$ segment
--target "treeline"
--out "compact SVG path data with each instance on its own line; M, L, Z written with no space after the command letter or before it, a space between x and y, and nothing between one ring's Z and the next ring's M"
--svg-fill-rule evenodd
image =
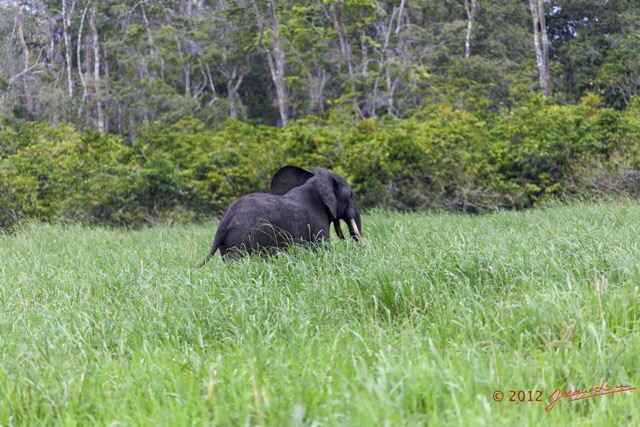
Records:
M480 212L497 208L522 208L534 205L547 198L597 193L640 196L640 99L635 97L624 111L603 107L600 97L589 94L577 105L558 106L536 95L512 110L464 112L442 103L415 112L411 118L401 119L388 116L354 122L351 115L334 110L324 116L306 116L281 128L229 120L218 131L207 130L203 122L195 118L184 118L171 126L152 124L141 127L134 145L124 144L122 137L93 131L79 132L69 125L55 126L45 122L20 122L0 129L0 228L6 228L23 218L135 226L158 221L181 221L207 217L220 212L234 199L251 191L268 191L271 174L284 164L293 164L311 169L322 165L344 175L353 186L362 207L374 206L406 210L426 208L458 209L469 212Z
M230 201L247 192L266 190L271 174L284 164L328 167L348 177L362 206L399 209L444 208L471 212L532 206L548 197L594 193L638 195L640 189L640 3L636 0L392 0L218 0L212 1L0 0L0 152L0 228L7 228L23 218L54 219L133 226L156 221L191 220L220 212Z
M358 120L381 116L410 117L428 103L445 103L466 111L511 109L532 93L541 93L561 104L574 104L589 91L600 96L605 106L622 110L640 90L640 3L636 0L393 0L220 0L210 1L18 0L0 2L0 114L9 120L42 120L121 135L126 143L134 142L148 122L175 123L186 115L198 118L208 129L222 124L229 118L269 125L284 125L290 120L335 109Z

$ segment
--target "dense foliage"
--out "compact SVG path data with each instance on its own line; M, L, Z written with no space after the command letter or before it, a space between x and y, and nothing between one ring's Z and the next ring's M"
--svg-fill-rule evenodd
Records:
M546 197L595 191L610 193L638 194L640 182L636 169L640 169L640 102L635 101L623 112L601 107L598 96L586 96L579 105L558 106L537 96L510 111L465 113L440 103L404 119L389 117L356 121L335 110L324 116L309 116L279 128L230 120L217 130L208 130L200 120L186 117L170 127L151 124L140 129L140 135L133 145L125 144L121 137L92 131L78 132L68 125L23 122L0 128L0 224L6 228L20 218L65 219L94 223L137 225L147 222L193 219L219 213L231 200L251 191L267 191L271 174L285 163L313 169L316 165L331 168L349 179L363 208L377 206L397 209L444 208L478 212L498 207L519 208L534 205Z
M436 0L294 0L260 1L252 0L124 2L109 0L21 0L0 3L0 37L7 48L0 51L0 227L7 227L19 218L70 219L93 223L134 225L161 220L190 219L217 213L240 194L267 189L269 177L280 165L327 166L351 180L364 207L378 206L401 209L454 208L470 211L531 206L547 196L590 191L637 193L639 164L640 4L635 0L604 1Z
M551 0L547 1L497 0L224 0L210 1L20 0L0 3L0 38L5 49L0 50L0 114L10 118L47 120L119 134L132 142L145 122L159 121L172 124L187 114L198 118L208 126L220 125L229 117L272 125L337 108L360 120L384 114L406 117L426 103L443 102L470 111L512 107L532 93L540 92L539 67L544 66L551 97L561 103L576 103L589 91L601 96L605 106L623 110L640 91L640 3L636 0ZM543 35L547 54L538 59L531 7L540 3L545 25L534 25Z

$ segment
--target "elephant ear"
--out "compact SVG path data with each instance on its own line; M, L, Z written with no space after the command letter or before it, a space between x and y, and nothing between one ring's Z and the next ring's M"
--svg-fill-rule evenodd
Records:
M282 196L292 189L301 185L315 175L308 171L295 166L284 166L273 175L271 182L271 193L273 194Z
M332 174L324 168L318 167L316 170L316 178L314 185L322 201L329 209L333 219L338 218L338 200L335 188L335 181Z

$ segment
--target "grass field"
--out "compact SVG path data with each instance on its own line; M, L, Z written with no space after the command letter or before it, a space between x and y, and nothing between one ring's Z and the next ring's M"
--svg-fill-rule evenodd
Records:
M371 213L363 217L365 244L336 241L329 251L296 249L267 261L252 258L227 267L217 256L198 272L191 269L208 251L216 223L132 231L32 224L0 237L0 425L357 425L456 425L465 426L640 425L640 389L574 401L564 397L547 413L553 391L593 391L595 387L640 386L640 205L630 202L611 202L482 215Z

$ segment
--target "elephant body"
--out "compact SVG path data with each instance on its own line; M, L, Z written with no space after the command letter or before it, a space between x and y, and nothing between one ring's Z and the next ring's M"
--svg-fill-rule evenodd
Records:
M360 216L351 188L343 177L321 168L317 169L315 174L289 165L277 172L272 180L272 193L252 193L241 197L230 205L219 223L210 252L198 267L203 265L219 250L223 258L233 258L258 250L273 251L294 244L309 242L328 241L330 237L330 224L333 222L339 237L344 238L337 222L341 219L348 221L350 233L356 240L362 239L359 233L361 227Z
M328 238L329 224L329 217L311 214L306 210L300 208L294 200L286 196L280 196L264 193L253 193L244 196L235 201L229 208L230 214L224 216L220 223L214 242L219 244L219 249L224 257L229 250L243 249L250 253L259 247L264 248L279 248L295 242L314 241L318 238Z

